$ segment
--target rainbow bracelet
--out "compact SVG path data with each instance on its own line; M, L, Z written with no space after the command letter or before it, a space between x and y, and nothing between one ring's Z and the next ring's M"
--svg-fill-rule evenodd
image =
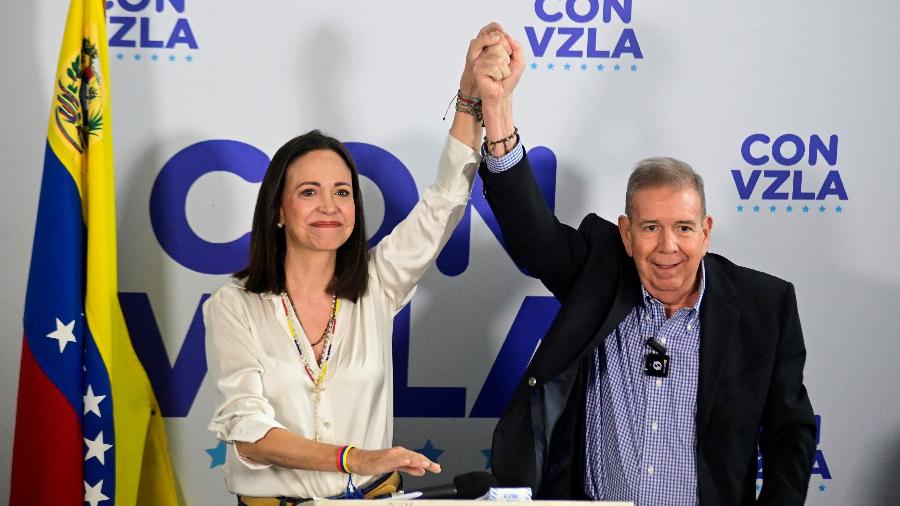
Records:
M337 468L341 473L348 474L352 474L347 464L347 458L350 451L355 446L351 445L347 445L339 448L337 452L336 458L337 462Z

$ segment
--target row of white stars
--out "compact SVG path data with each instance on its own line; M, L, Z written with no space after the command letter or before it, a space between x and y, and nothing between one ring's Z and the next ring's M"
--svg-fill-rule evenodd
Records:
M84 458L85 462L95 457L102 465L105 465L105 452L109 450L114 445L106 444L103 437L103 433L101 430L93 441L84 437L83 439L88 449ZM100 403L108 396L104 395L96 395L93 391L92 385L89 384L86 393L83 397L83 414L92 413L101 418ZM85 501L95 506L100 502L110 498L102 493L103 480L91 487L85 480Z
M102 430L100 431L95 439L83 438L87 450L84 459L86 463L92 458L96 458L101 465L105 465L105 452L112 448L113 445L105 443ZM87 391L83 398L83 414L92 413L101 418L100 403L108 396L104 395L95 395L91 385L88 385ZM97 506L99 502L110 499L109 497L102 493L103 480L92 486L86 481L84 482L85 490L85 496L84 501L89 503L93 506Z
M86 462L93 458L97 459L101 465L105 465L105 452L111 449L113 445L105 443L102 430L94 439L82 438L87 448L84 459ZM45 337L57 340L60 353L63 353L68 343L77 341L74 332L75 321L73 320L65 325L59 318L55 318L56 329ZM83 414L92 413L101 418L100 403L108 396L95 394L91 385L88 385L87 391L83 398ZM109 500L109 497L102 493L103 479L91 486L87 481L84 481L84 501L93 506L97 506L99 502Z
M105 452L114 446L105 443L102 430L100 431L95 439L91 440L85 437L83 440L87 447L87 451L84 460L87 461L95 457L102 465L105 465ZM83 397L83 414L90 412L101 418L99 403L107 397L106 395L95 395L91 385L88 385L87 393ZM98 502L110 499L102 493L103 479L95 485L91 487L85 480L85 502L89 502L92 506L96 506Z
M100 431L94 440L84 437L83 439L87 449L84 459L86 463L92 458L96 458L101 465L105 465L105 452L112 448L113 445L105 443L102 430ZM92 413L101 418L100 404L107 396L94 394L92 386L88 385L87 391L83 398L83 414ZM84 501L89 503L93 506L97 506L98 503L109 499L109 497L102 493L103 481L101 479L98 483L92 486L86 481L84 482L85 490L85 496Z

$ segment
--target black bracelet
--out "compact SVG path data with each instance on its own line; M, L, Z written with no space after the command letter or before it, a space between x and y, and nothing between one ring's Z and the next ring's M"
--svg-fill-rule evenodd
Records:
M514 132L508 136L502 139L495 141L489 141L485 135L484 141L487 145L489 153L492 153L495 146L499 144L502 144L504 148L504 156L510 153L512 149L507 146L507 143L515 139L517 141L511 145L513 149L518 143L518 131L517 127L514 127Z

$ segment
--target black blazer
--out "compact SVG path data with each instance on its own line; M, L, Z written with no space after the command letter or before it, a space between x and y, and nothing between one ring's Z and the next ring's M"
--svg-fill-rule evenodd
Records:
M616 226L590 213L577 230L560 223L546 205L525 158L503 174L490 173L483 164L480 170L486 197L500 225L506 247L513 260L543 282L561 303L561 308L525 372L493 434L492 470L501 486L532 486L537 498L584 499L584 411L587 361L591 353L640 301L640 283L634 262L626 253ZM701 307L701 340L696 422L698 494L701 505L736 505L756 502L757 446L764 458L764 481L758 502L769 504L803 504L814 458L814 416L803 382L805 351L793 285L772 276L733 264L720 255L706 254L706 284Z

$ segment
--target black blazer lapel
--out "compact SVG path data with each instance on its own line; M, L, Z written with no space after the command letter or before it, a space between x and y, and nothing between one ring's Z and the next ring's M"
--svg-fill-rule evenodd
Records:
M701 306L700 367L698 385L698 397L696 427L698 448L702 446L719 382L722 376L727 359L736 335L737 325L742 313L731 301L737 296L737 291L716 259L708 254L704 260L706 271L706 286Z
M586 354L601 344L612 331L640 301L640 282L632 260L626 257L624 266L619 277L612 305L608 309L604 321L597 326L596 320L603 312L602 298L590 295L590 290L600 290L604 281L598 280L594 283L583 283L573 291L572 304L563 304L561 310L567 313L556 316L558 321L568 323L565 327L552 326L547 335L545 353L536 354L529 370L540 378L553 378L574 366L584 358Z

